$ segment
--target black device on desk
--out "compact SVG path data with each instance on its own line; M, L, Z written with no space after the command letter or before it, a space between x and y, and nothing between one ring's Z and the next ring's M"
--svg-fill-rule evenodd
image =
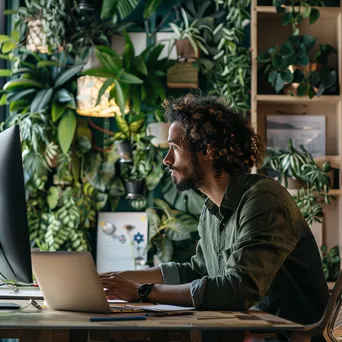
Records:
M13 126L0 133L0 276L3 281L9 280L27 283L32 283L32 273L30 247L29 233L25 195L25 190L22 160L22 153L19 126Z

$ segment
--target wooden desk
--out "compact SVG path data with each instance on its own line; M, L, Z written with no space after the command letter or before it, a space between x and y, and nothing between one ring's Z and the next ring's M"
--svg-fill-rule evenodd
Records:
M0 313L0 338L19 338L21 342L55 342L116 341L164 341L201 342L201 332L206 330L219 331L220 337L216 340L243 341L246 331L278 332L292 330L301 330L304 326L287 321L281 322L277 317L259 312L252 312L247 313L237 312L196 311L193 315L166 317L150 317L143 321L101 322L90 322L89 317L103 317L108 315L72 312L52 311L46 309L39 311L32 306L20 312L12 313ZM9 301L27 305L28 301L13 300Z

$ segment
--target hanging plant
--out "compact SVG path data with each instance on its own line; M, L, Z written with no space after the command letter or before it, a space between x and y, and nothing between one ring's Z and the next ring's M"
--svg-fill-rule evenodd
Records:
M16 25L21 26L21 30L24 34L27 49L33 51L37 51L41 53L51 53L62 49L65 39L65 24L67 16L67 10L69 6L69 2L64 0L25 0L25 6L18 8L17 13L19 20Z

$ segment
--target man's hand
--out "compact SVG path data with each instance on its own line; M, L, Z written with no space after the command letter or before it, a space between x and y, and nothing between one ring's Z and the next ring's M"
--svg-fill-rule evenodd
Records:
M126 279L117 272L111 272L109 273L102 274L99 276L107 296L114 296L120 299L125 300L129 302L139 301L140 299L138 292L138 288L142 285Z

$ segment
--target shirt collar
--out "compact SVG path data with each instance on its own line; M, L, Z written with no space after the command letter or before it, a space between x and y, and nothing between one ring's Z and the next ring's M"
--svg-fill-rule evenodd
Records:
M210 213L214 215L220 219L222 208L224 213L227 209L234 212L236 208L245 189L245 183L247 174L243 172L236 172L230 175L230 179L221 202L221 206L219 207L212 201L208 197L205 204Z

